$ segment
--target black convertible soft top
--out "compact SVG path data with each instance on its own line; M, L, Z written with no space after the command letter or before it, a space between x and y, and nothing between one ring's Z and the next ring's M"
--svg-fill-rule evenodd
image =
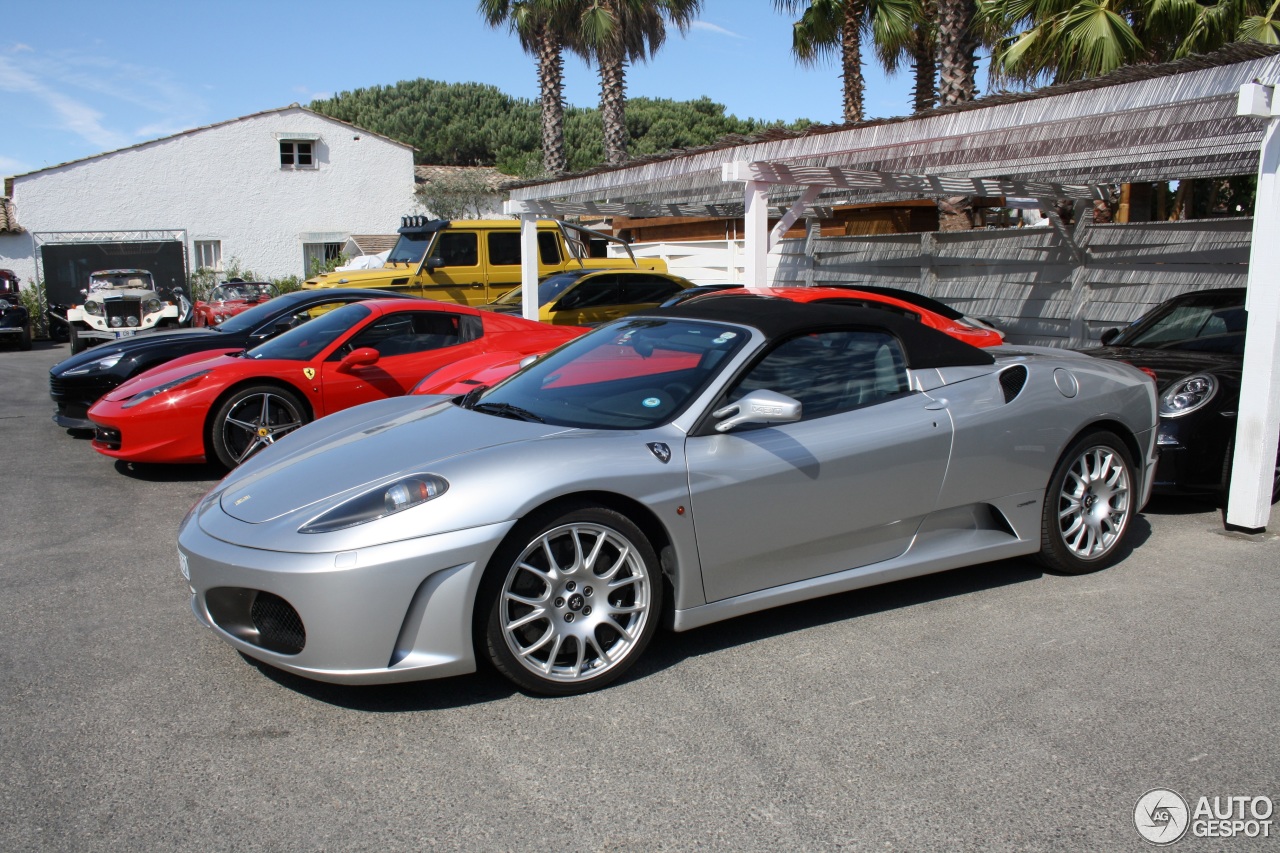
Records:
M800 303L782 299L769 299L746 295L724 294L711 298L691 300L671 307L645 312L643 316L717 321L754 327L771 339L784 339L799 334L855 328L886 332L901 341L907 366L914 369L993 364L995 359L987 352L913 320L880 310L829 303Z

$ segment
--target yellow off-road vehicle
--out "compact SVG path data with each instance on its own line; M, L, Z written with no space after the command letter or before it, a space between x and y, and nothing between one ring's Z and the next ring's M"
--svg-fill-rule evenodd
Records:
M430 220L422 216L403 216L398 240L381 269L331 272L308 279L303 286L308 289L343 287L372 288L411 294L450 303L477 306L488 304L521 283L520 221L514 220ZM660 259L636 259L624 240L552 219L538 221L539 278L572 269L641 269L666 272L666 263ZM606 241L626 247L627 258L602 257Z

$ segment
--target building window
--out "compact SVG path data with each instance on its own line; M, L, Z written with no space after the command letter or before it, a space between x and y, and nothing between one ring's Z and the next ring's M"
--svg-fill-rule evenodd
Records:
M280 151L280 162L282 168L303 169L315 168L313 153L313 143L309 141L287 139L279 141Z
M220 240L196 240L194 244L195 265L196 269L209 269L222 272L222 257Z
M342 251L344 244L340 242L327 242L323 243L303 243L305 275L312 276L326 270L332 261L342 259L344 255Z

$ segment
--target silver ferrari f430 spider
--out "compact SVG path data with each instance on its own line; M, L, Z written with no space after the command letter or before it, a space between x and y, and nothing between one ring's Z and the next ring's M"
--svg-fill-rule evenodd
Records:
M998 559L1035 555L1051 571L1083 574L1123 557L1127 532L1150 494L1157 399L1152 380L1128 365L1057 350L1010 346L980 350L904 317L870 309L728 295L633 315L565 344L496 385L456 397L409 396L358 406L301 428L237 469L191 509L180 529L178 547L195 617L243 654L290 672L322 681L357 683L408 681L467 673L487 661L525 690L556 695L592 690L616 679L640 657L660 623L677 631L800 600Z

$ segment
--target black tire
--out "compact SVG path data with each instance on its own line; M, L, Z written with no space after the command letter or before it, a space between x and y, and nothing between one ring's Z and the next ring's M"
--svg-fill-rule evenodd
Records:
M217 408L209 424L209 443L219 463L229 469L233 469L261 449L310 421L309 410L295 392L276 385L256 385L238 389Z
M647 537L631 520L611 509L585 505L528 517L511 532L490 561L480 587L476 607L477 647L507 679L528 692L549 695L571 695L598 689L620 677L641 656L656 631L664 593L657 555Z
M70 348L72 355L77 354L87 349L89 345L84 338L82 338L77 329L71 328L69 335Z
M1042 547L1037 558L1050 570L1065 574L1083 574L1106 568L1118 559L1139 499L1135 466L1126 445L1112 432L1097 430L1081 436L1068 447L1057 464L1046 491L1042 513Z
M30 351L32 348L32 331L30 323L23 326L19 341L18 348L21 351Z

